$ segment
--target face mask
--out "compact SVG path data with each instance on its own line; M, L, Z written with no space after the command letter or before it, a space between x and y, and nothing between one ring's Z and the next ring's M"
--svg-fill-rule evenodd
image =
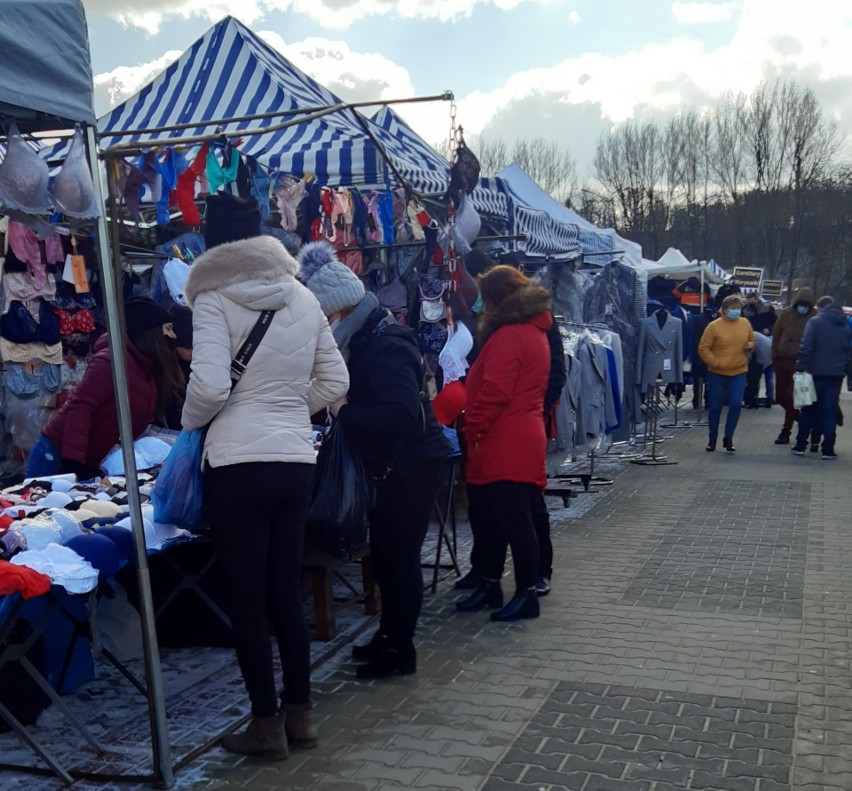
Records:
M735 320L739 318L742 312L738 309L731 309L726 312L726 316L731 320Z
M471 307L472 312L477 314L481 312L483 307L482 299L481 294L478 294L476 299L474 303Z
M334 320L328 325L333 333L339 325L340 324L340 320L339 318Z
M797 305L796 310L799 315L806 315L809 311L809 307L805 305Z

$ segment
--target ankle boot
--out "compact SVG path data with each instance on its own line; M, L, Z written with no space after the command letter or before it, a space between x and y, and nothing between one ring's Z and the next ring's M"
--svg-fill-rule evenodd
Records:
M538 617L540 613L540 609L538 597L534 588L521 591L516 591L512 599L501 609L491 614L491 621L512 621Z
M289 757L289 753L285 729L284 719L277 714L269 717L252 717L244 732L225 734L221 740L222 747L228 751L236 754L258 756L271 760L283 760Z
M488 608L493 609L500 608L503 604L503 592L499 581L489 580L483 580L470 596L456 603L456 609L460 612L473 612Z
M472 570L470 571L454 583L454 588L458 590L473 590L482 582L482 578Z
M387 641L387 635L380 632L376 632L368 643L360 645L353 645L352 650L352 660L355 662L368 662L373 660L378 654Z
M735 452L735 448L733 445L732 438L724 437L723 440L723 446L727 452Z
M311 712L311 703L299 704L284 703L284 717L286 738L290 745L308 749L315 748L318 743L318 731L312 721Z
M373 660L357 668L357 677L362 680L384 678L399 675L410 675L416 673L416 651L413 645L397 648L387 643Z

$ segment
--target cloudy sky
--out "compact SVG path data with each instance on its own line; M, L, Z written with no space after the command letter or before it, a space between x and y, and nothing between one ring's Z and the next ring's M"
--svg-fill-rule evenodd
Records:
M748 91L763 79L791 75L813 88L846 139L845 155L852 154L852 0L711 0L319 0L86 0L99 115L137 90L223 16L230 12L266 39L296 65L343 98L353 100L433 95L450 88L457 98L458 119L469 136L511 140L543 136L566 146L585 172L600 132L626 119L667 116L687 107L706 107L727 90ZM447 102L398 109L430 144L447 138L451 118Z

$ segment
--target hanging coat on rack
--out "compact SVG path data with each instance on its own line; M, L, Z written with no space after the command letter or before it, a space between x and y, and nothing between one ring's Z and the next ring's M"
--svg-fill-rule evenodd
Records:
M641 323L637 355L637 380L644 392L649 385L655 384L659 378L666 384L683 382L682 322L664 310L655 312ZM664 320L661 327L658 318L662 312Z

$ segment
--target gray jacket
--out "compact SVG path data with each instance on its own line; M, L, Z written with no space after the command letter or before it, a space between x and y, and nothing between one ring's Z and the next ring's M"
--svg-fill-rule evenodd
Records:
M809 372L815 377L846 377L850 358L850 346L852 335L848 321L839 305L832 304L821 309L820 313L807 322L800 347L796 365L797 370Z
M665 384L683 381L682 321L665 311L665 321L662 328L659 327L656 313L641 322L637 352L636 383L642 385L643 392L660 377Z

